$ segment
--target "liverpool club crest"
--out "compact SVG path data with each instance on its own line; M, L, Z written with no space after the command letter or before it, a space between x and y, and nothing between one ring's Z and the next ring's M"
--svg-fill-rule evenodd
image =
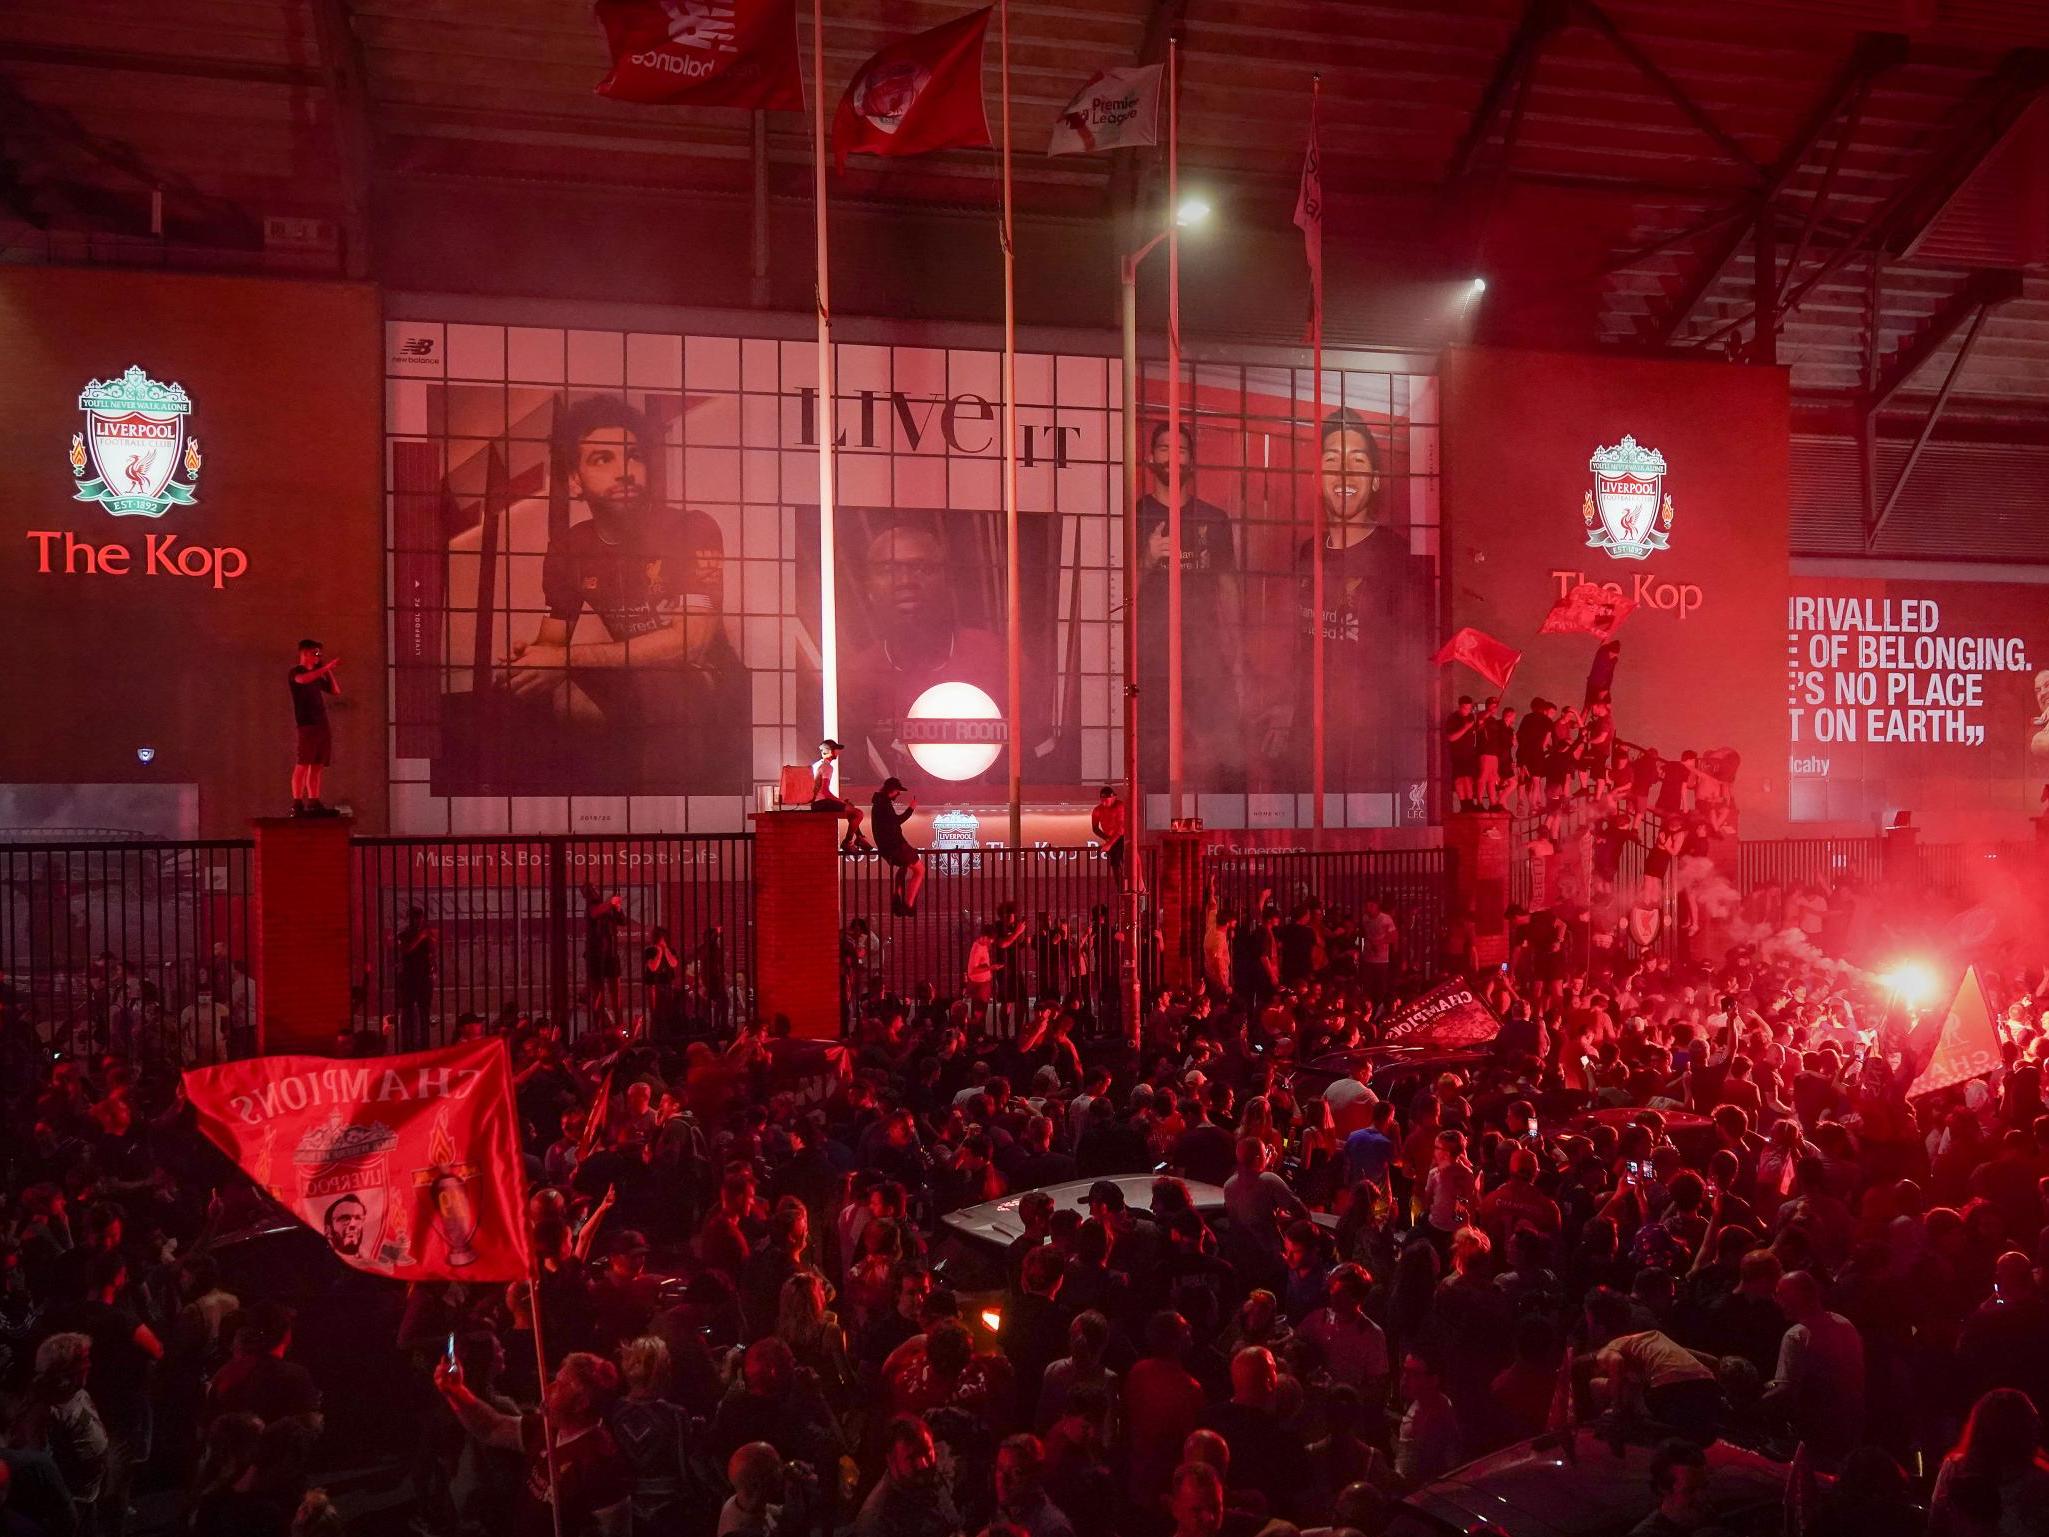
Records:
M1662 479L1668 468L1662 452L1640 446L1633 437L1625 435L1618 445L1598 448L1589 461L1595 482L1582 503L1588 548L1604 549L1612 558L1639 560L1668 547L1674 512L1671 498L1662 492Z
M194 407L181 385L154 382L140 366L131 366L119 379L92 380L77 399L85 417L85 430L72 435L70 463L78 483L74 500L101 503L110 515L160 517L173 505L192 505L202 460L197 439L188 436L186 419ZM98 473L88 478L89 467Z

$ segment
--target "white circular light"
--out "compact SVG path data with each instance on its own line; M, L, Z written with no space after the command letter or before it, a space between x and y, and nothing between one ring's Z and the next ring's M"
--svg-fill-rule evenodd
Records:
M1481 277L1475 277L1472 281L1471 287L1476 294L1485 291L1487 286L1486 280Z
M141 746L136 749L136 756L138 761L146 765L152 762L155 756L155 749L151 746Z
M946 730L911 727L904 735L913 760L926 772L946 781L965 781L979 776L994 764L1002 751L1004 729L1001 713L995 701L979 687L954 680L928 688L910 705L905 722L946 722ZM994 725L977 729L975 722L990 722ZM944 736L947 740L931 740L932 736Z

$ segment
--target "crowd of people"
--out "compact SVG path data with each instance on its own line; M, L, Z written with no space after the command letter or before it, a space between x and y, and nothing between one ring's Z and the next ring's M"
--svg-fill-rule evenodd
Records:
M539 1285L366 1285L390 1296L379 1329L350 1348L393 1360L393 1410L339 1447L332 1412L357 1386L306 1367L338 1325L315 1292L298 1318L237 1255L265 1200L198 1136L169 1071L114 1050L52 1059L0 978L0 1088L11 1111L0 1255L0 1532L120 1536L145 1527L262 1537L343 1530L331 1470L367 1453L404 1468L400 1489L353 1529L475 1533L851 1533L855 1537L1384 1532L1407 1494L1470 1460L1573 1424L1646 1449L1640 1532L1662 1537L1711 1526L1717 1437L1818 1477L1803 1528L1994 1537L2028 1531L2046 1478L2037 1408L2049 1392L2049 1109L2041 1103L2047 981L2030 956L1980 971L2006 1050L1992 1070L1931 1095L1910 1095L1930 1039L1879 983L1835 955L1855 893L1759 893L1756 934L1708 966L1518 930L1507 967L1470 970L1502 1028L1494 1040L1396 1056L1372 1048L1416 981L1396 913L1327 911L1311 892L1263 897L1185 987L1152 993L1137 1032L1103 1028L1080 988L1038 988L1064 948L1008 912L988 926L1020 978L903 998L873 986L823 1093L778 1071L787 1043L753 1022L667 1034L562 1030L514 1011L461 1032L504 1035L514 1061Z

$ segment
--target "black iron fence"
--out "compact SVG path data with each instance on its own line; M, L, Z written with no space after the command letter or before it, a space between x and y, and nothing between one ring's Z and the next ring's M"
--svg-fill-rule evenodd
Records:
M1862 884L1876 884L1884 878L1885 847L1883 839L1876 837L1749 840L1739 844L1737 887L1746 895L1768 885L1787 889L1798 884L1826 888L1846 880Z
M1370 901L1395 918L1399 934L1395 959L1402 969L1433 976L1441 963L1452 903L1452 852L1443 848L1343 851L1231 850L1207 849L1202 868L1222 914L1236 914L1243 922L1256 918L1263 895L1287 918L1311 898L1357 919Z
M0 846L0 992L47 1049L79 1054L111 1050L165 1065L219 1060L253 1050L252 895L250 840L165 843L27 844Z
M841 909L848 936L842 955L848 1000L869 996L878 988L907 995L929 982L944 997L962 992L971 948L982 927L995 924L1006 902L1026 927L1024 937L997 956L1010 1002L1081 996L1100 1028L1119 1020L1126 907L1117 876L1097 847L933 849L926 851L926 880L914 917L892 914L890 866L877 855L841 858Z
M554 835L521 837L366 837L354 839L351 941L359 1024L378 1029L388 1019L398 1042L413 1044L444 1041L467 1012L494 1019L508 1012L545 1015L575 1035L603 1013L626 1025L643 1018L662 1031L706 1028L752 1009L752 837L747 835L639 835L627 837Z

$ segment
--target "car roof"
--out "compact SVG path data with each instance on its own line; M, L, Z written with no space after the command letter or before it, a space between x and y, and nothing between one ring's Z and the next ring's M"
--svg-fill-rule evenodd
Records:
M1437 1045L1423 1043L1412 1046L1396 1045L1378 1045L1358 1047L1321 1054L1302 1065L1309 1069L1350 1075L1363 1063L1371 1062L1377 1067L1448 1065L1484 1060L1494 1054L1490 1045Z
M1015 1192L1000 1199L948 1213L941 1219L948 1228L981 1241L1006 1244L1023 1234L1023 1225L1018 1209L1027 1192ZM1144 1212L1150 1211L1153 1183L1158 1176L1149 1173L1104 1176L1122 1190L1128 1207ZM1097 1180L1076 1180L1039 1187L1054 1199L1055 1209L1086 1210L1088 1193ZM1207 1217L1222 1211L1225 1197L1222 1188L1202 1182L1183 1180L1196 1211Z
M1649 1470L1654 1446L1643 1440L1619 1441L1602 1426L1583 1426L1516 1444L1466 1465L1412 1492L1403 1502L1441 1528L1468 1534L1487 1529L1516 1537L1603 1537L1626 1532L1656 1506ZM1716 1514L1782 1502L1788 1465L1719 1439L1704 1448L1708 1466L1707 1501Z

